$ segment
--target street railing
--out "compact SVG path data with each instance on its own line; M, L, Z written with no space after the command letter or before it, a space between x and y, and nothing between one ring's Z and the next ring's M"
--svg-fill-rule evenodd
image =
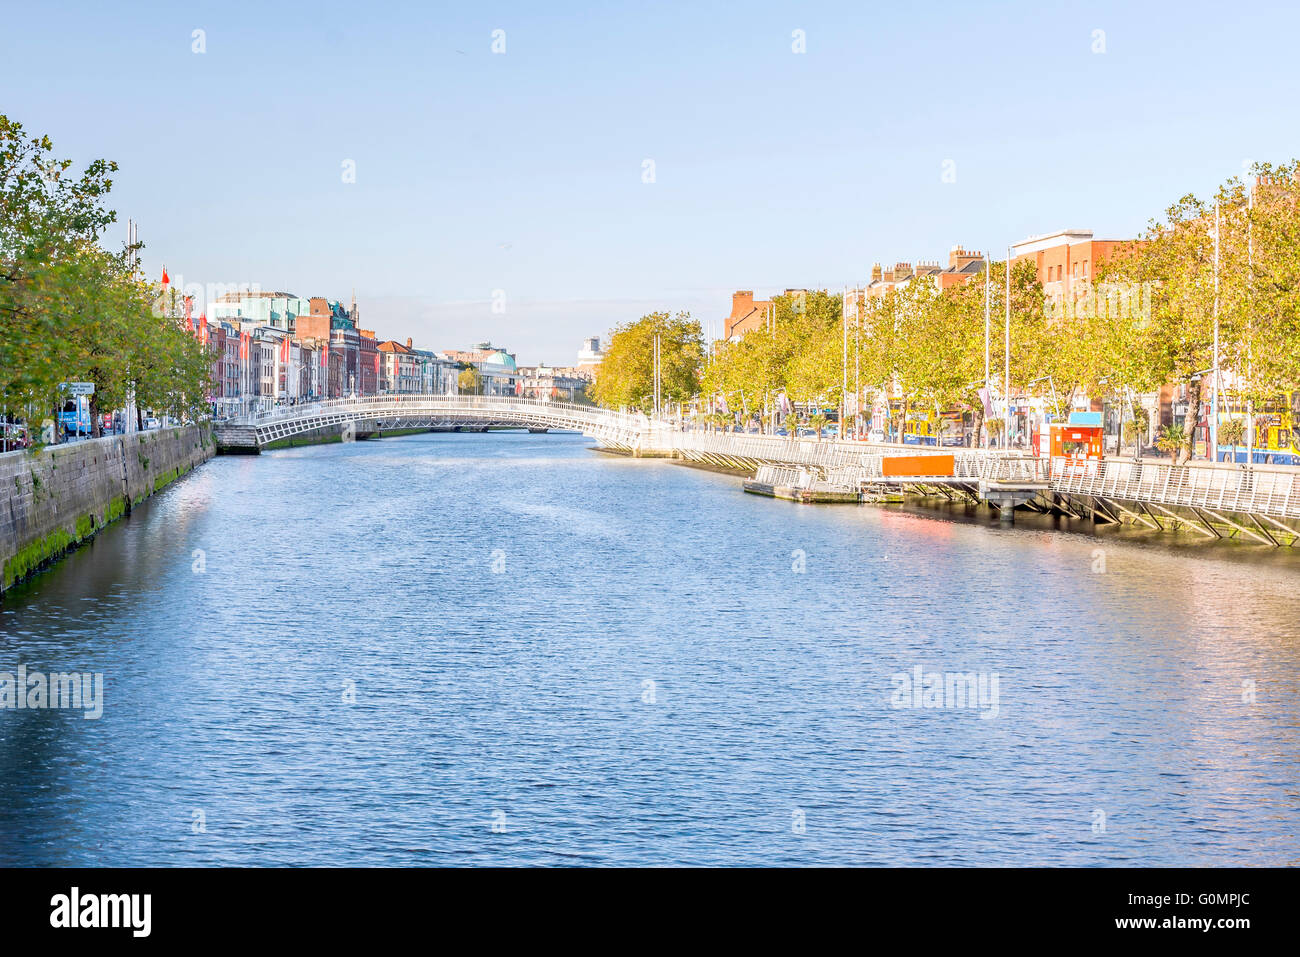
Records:
M708 454L763 463L788 463L825 469L860 468L878 477L882 470L881 460L886 457L953 455L958 476L976 480L982 477L1035 477L1044 469L1043 460L1017 452L965 448L897 445L805 437L789 437L737 432L674 429L658 424L650 444L664 449L688 453ZM1014 467L1004 464L1012 461L1020 464Z

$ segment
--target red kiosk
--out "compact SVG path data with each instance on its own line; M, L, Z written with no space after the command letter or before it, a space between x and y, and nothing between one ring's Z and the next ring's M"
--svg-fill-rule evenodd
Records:
M1055 467L1057 460L1064 460L1058 464L1064 467L1081 466L1089 462L1099 462L1104 458L1102 413L1071 413L1069 421L1065 423L1051 423L1050 428L1050 454Z

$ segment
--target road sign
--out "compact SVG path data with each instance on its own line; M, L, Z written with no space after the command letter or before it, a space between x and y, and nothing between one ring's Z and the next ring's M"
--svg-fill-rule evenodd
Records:
M91 382L67 382L62 384L62 387L68 394L76 396L86 396L94 394L95 390L95 384Z

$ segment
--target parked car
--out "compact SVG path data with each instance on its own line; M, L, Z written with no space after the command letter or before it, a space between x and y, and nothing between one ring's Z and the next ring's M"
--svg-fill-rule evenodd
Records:
M867 441L875 443L882 443L886 442L886 438L884 430L879 428L872 428L867 435Z
M0 451L7 451L19 448L26 448L30 444L27 429L23 424L0 424Z

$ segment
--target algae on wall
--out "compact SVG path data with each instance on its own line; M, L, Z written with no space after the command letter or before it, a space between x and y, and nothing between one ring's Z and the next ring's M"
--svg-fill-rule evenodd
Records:
M36 452L16 452L0 458L0 593L89 539L102 529L212 456L215 449L205 426L190 426L135 436L114 436ZM126 467L132 450L138 467ZM12 472L12 491L2 475ZM152 456L144 456L140 450L148 443Z

